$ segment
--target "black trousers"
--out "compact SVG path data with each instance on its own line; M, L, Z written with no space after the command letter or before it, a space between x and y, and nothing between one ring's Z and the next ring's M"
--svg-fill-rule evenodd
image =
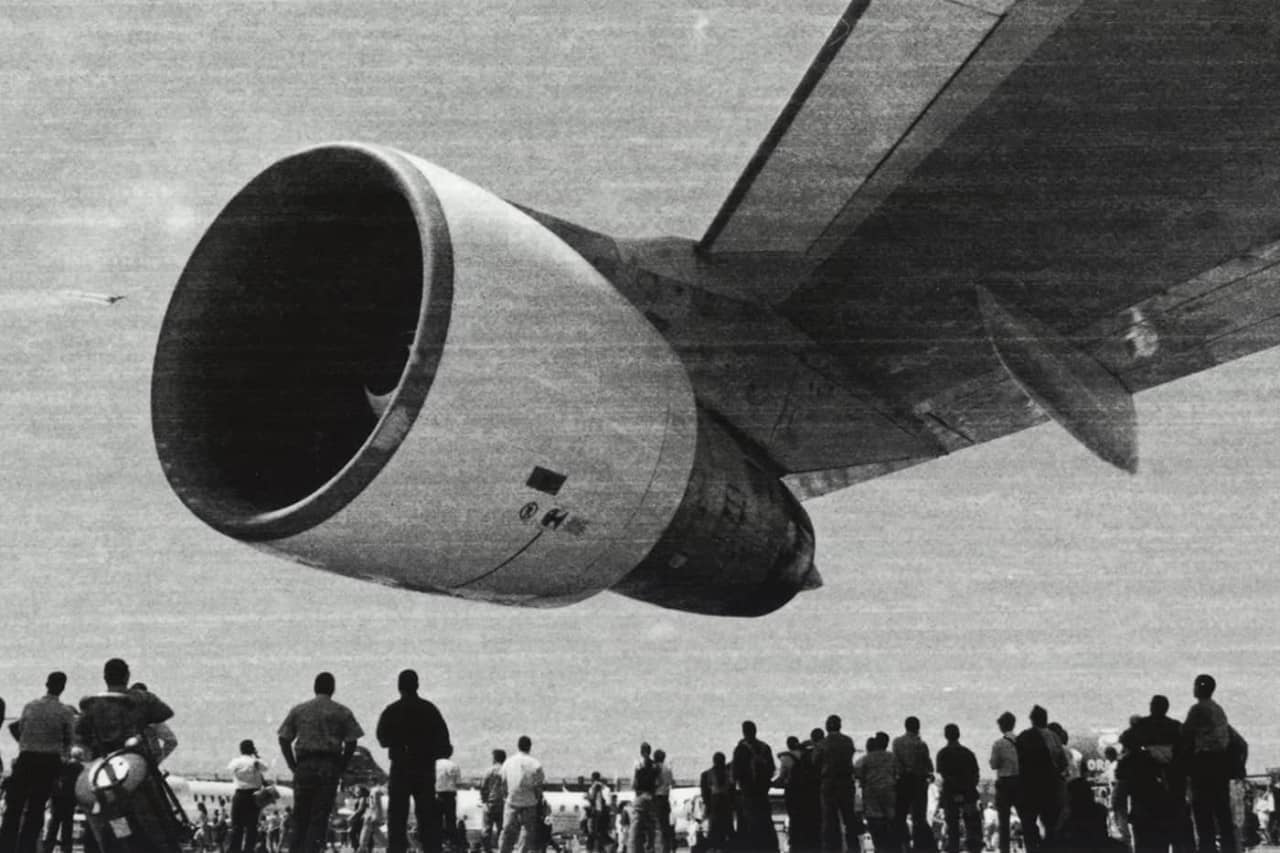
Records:
M388 840L387 853L406 853L408 846L407 824L410 798L414 800L414 808L420 841L424 853L441 853L441 840L435 802L435 780L434 765L429 768L412 766L405 766L404 762L393 762L389 772L387 830Z
M1220 753L1200 752L1191 758L1190 779L1192 813L1197 837L1197 848L1200 853L1214 853L1216 835L1221 853L1236 853L1235 831L1230 799L1230 784L1229 763L1225 752Z
M340 780L339 756L314 755L299 758L294 775L294 827L289 843L290 853L320 853L326 848L330 816Z
M235 790L231 806L231 825L229 843L229 853L253 852L256 847L260 809L254 799L254 791L247 789Z
M897 794L895 808L895 819L898 838L904 847L910 847L917 851L934 851L936 847L927 810L928 796L928 783L925 778L914 774L904 774L897 783ZM911 819L911 834L907 834L906 823L908 814Z
M46 806L62 769L61 757L56 754L22 752L14 762L12 774L7 784L5 798L6 809L0 824L0 853L37 853L43 829Z

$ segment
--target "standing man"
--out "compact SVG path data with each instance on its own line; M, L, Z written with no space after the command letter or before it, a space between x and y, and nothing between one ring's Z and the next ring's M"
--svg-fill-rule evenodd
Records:
M1188 762L1192 813L1200 853L1215 853L1215 836L1221 853L1235 853L1235 831L1230 796L1231 763L1227 754L1231 739L1231 730L1224 709L1212 698L1216 688L1216 681L1211 675L1201 674L1194 679L1193 692L1196 701L1188 711L1182 728L1184 749Z
M336 686L334 676L328 672L321 672L314 679L314 698L291 708L278 730L279 744L286 762L293 774L294 800L293 830L289 843L290 853L320 853L326 846L330 813L334 804L341 776L354 752L357 741L364 733L350 709L332 699Z
M72 711L61 703L60 697L66 685L66 674L52 671L46 679L46 695L27 704L14 726L19 742L19 753L7 784L5 799L6 808L0 826L0 853L36 853L43 828L46 806L72 745L74 719Z
M1048 713L1042 706L1034 705L1029 714L1031 726L1020 733L1015 741L1020 773L1021 805L1018 809L1027 853L1036 853L1044 840L1048 840L1058 823L1062 806L1058 798L1060 784L1063 779L1067 763L1063 747L1056 736L1048 727ZM1043 822L1044 832L1043 837L1036 821Z
M231 775L235 786L231 804L231 825L228 849L232 853L254 853L256 848L260 810L254 795L266 786L265 773L268 765L259 758L253 740L245 739L239 743L239 754L229 762L227 768Z
M450 744L446 749L446 754L435 761L435 795L441 836L452 848L457 832L457 792L461 779L460 766L451 759L453 749Z
M826 734L813 747L813 759L819 779L820 833L822 850L840 853L844 841L850 851L860 850L854 806L853 760L856 749L851 738L841 732L842 722L840 716L832 714L825 721Z
M700 774L700 790L704 806L707 824L706 835L706 849L715 853L723 853L731 848L733 821L733 784L724 753L716 752L712 756L713 765Z
M377 740L387 749L390 762L387 853L405 853L408 849L407 823L410 797L414 798L414 807L420 839L424 853L440 853L441 845L440 823L435 814L436 761L452 753L449 732L444 719L434 704L418 695L419 679L415 670L405 669L399 673L397 685L401 698L384 709L377 724Z
M658 821L658 808L655 801L658 783L658 767L651 757L651 747L646 741L640 744L640 756L633 768L632 788L634 795L629 833L629 850L633 853L644 853L650 844L655 853L664 853L665 836Z
M904 720L904 733L892 741L892 752L898 763L899 773L895 809L898 837L906 848L907 844L906 818L910 814L912 848L916 851L936 851L928 813L928 793L934 770L929 748L919 735L920 721L912 715Z
M492 754L493 763L481 784L480 794L483 810L483 824L482 847L488 853L496 849L503 824L503 814L506 796L505 784L502 775L502 767L507 757L506 751L502 749L493 749Z
M738 791L738 831L741 848L752 851L778 851L777 839L772 820L772 811L769 799L769 789L776 767L771 748L763 741L758 739L756 725L749 720L743 722L741 728L743 736L735 748L732 761L733 778Z
M944 734L947 744L938 752L937 769L942 781L941 790L947 837L947 853L960 853L960 824L963 816L966 849L971 853L980 853L986 844L982 832L982 821L978 803L979 767L974 753L959 743L960 731L956 724L950 723L944 727Z
M74 817L77 805L75 786L84 767L85 752L80 746L72 746L69 757L62 765L59 784L55 785L55 791L50 804L50 817L42 848L43 853L51 853L56 848L60 846L62 853L72 853L74 828Z
M863 796L863 812L876 853L889 853L901 850L902 840L895 837L895 811L898 774L898 764L892 753L887 751L889 740L887 734L878 733L866 741L866 752L855 765L855 776L862 786Z
M591 853L605 853L609 842L610 809L609 800L610 790L603 780L600 771L593 771L590 785L586 794L587 840L587 850Z
M999 853L1010 853L1011 811L1019 802L1019 779L1020 771L1015 737L1013 731L1016 724L1016 716L1005 710L996 721L1001 734L993 743L989 763L990 768L996 772L995 789L995 809L997 814Z
M666 754L662 749L654 750L653 758L658 773L654 799L659 832L661 833L664 851L673 851L675 847L674 827L672 823L670 793L674 783L674 776L670 766L666 762Z
M517 754L507 759L502 766L502 779L507 792L501 836L500 853L512 853L517 836L523 831L522 853L535 853L540 837L540 817L541 789L545 781L542 765L530 755L531 739L525 734L518 739Z

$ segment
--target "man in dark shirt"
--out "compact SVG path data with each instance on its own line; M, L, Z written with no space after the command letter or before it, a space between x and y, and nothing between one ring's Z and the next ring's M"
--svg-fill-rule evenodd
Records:
M75 726L76 739L89 751L90 758L100 758L125 747L131 739L138 739L138 750L147 756L151 767L143 782L148 795L131 797L135 804L166 802L171 795L163 779L155 769L155 757L144 735L146 727L167 721L173 716L173 710L153 693L129 690L130 671L126 661L114 657L105 663L103 673L107 691L82 698L80 702L81 714ZM136 832L155 848L176 850L184 830L171 811L161 808L136 807L132 815ZM102 850L118 849L119 844L114 831L99 814L90 813L88 823Z
M722 853L730 849L733 826L733 783L725 756L721 751L713 754L713 766L700 774L700 788L706 816L706 845L708 850Z
M942 781L941 794L947 837L947 853L960 853L960 823L963 816L966 849L971 853L978 853L985 848L985 840L982 833L982 822L978 804L979 769L975 754L959 743L960 731L956 724L950 723L944 727L944 737L948 743L937 754L937 769Z
M1021 804L1018 809L1027 853L1036 853L1042 842L1042 836L1036 820L1043 822L1046 837L1056 828L1062 805L1059 801L1059 788L1066 762L1063 746L1048 728L1048 715L1046 709L1037 705L1031 709L1029 718L1032 725L1019 734L1015 743L1019 767L1019 783L1021 790Z
M744 848L753 851L774 851L778 849L777 838L772 821L772 811L769 799L769 788L776 769L776 765L769 745L756 737L757 730L753 721L742 722L743 737L735 748L732 761L732 775L738 791L738 828L739 841Z
M329 820L342 774L355 750L356 742L364 733L349 708L332 700L336 685L332 673L320 672L314 680L314 698L291 708L278 731L279 744L286 762L293 774L295 812L289 850L293 853L321 853L328 839Z
M387 828L388 842L387 853L406 853L408 846L407 824L410 796L414 801L414 810L421 842L424 853L440 853L441 843L438 821L434 817L435 785L435 761L452 753L449 731L444 719L434 704L418 695L419 679L415 670L406 669L399 674L397 686L402 697L385 708L378 721L376 732L379 743L387 749L390 763Z
M858 838L859 822L854 814L853 758L856 751L853 741L841 731L842 719L833 713L825 721L826 735L814 745L813 759L819 779L819 798L821 813L821 841L823 850L839 853L842 849L842 839L851 851L860 849Z
M892 751L898 763L899 773L895 811L895 817L898 836L907 847L906 840L910 837L912 850L933 852L936 848L927 808L929 787L934 770L928 746L919 736L920 722L918 718L911 716L904 721L904 733L893 740ZM911 821L911 835L907 835L907 818L909 814Z
M1188 710L1182 730L1182 744L1188 765L1192 811L1200 853L1214 853L1215 849L1228 853L1235 850L1235 832L1230 797L1231 762L1228 752L1231 742L1231 729L1225 712L1213 698L1217 683L1211 675L1201 674L1194 681L1193 694L1197 702ZM1215 836L1221 847L1215 848Z

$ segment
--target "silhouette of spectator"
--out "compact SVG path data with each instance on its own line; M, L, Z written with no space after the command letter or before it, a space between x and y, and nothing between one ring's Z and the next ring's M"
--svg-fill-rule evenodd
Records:
M60 846L63 853L71 853L73 844L74 828L74 816L77 804L75 789L76 782L83 770L85 753L81 747L73 746L69 753L68 759L63 763L60 776L54 790L50 806L50 818L43 845L43 853L51 853L56 846Z
M440 853L442 836L440 823L435 814L436 761L452 752L448 727L436 706L418 695L419 679L415 670L405 669L399 673L397 683L400 699L385 708L378 721L376 732L379 743L388 750L390 765L388 788L388 853L406 853L409 845L407 830L409 799L413 799L418 832L424 853Z
M1016 724L1016 716L1007 710L996 719L1001 735L993 742L989 765L996 773L995 786L995 808L997 816L998 853L1009 853L1011 837L1011 811L1020 803L1019 763L1013 730Z
M481 783L480 794L483 807L482 847L487 851L495 850L502 828L506 794L505 786L502 775L502 767L508 755L504 749L493 749L492 754L493 764Z
M749 720L742 723L742 738L735 748L732 763L732 774L738 793L738 826L739 846L750 851L775 851L779 848L772 820L772 811L768 796L770 786L776 767L771 749L767 743L757 738L757 729L755 723Z
M948 853L958 853L960 846L960 825L963 818L966 849L971 853L978 853L985 847L982 832L982 819L978 801L979 767L973 752L959 743L960 731L956 724L950 723L943 728L946 744L937 755L937 769L941 779L941 798L944 815Z
M254 794L266 787L265 773L267 766L258 756L253 740L245 739L239 743L239 755L230 761L227 768L232 776L235 787L231 805L231 824L229 847L231 853L241 853L245 850L253 851L256 846L260 809Z
M328 838L329 819L342 773L354 752L356 744L363 731L350 709L332 699L337 684L331 673L321 672L314 679L314 698L291 708L278 730L279 744L287 765L293 773L294 800L293 831L287 842L290 853L318 853L324 849Z
M1084 778L1076 778L1069 783L1066 816L1052 841L1052 848L1067 851L1106 851L1115 849L1117 845L1111 841L1107 827L1107 809L1094 798L1092 787Z
M731 844L733 825L733 785L724 752L715 752L712 758L712 766L700 775L700 789L707 821L706 845L707 851L727 851Z
M452 759L453 747L450 745L445 748L445 754L435 760L435 792L439 829L442 839L453 847L457 836L457 795L458 787L461 782L461 769Z
M600 771L593 771L590 785L586 794L586 810L587 850L591 853L604 853L609 840L609 828L611 819L608 786L604 783Z
M46 679L46 695L25 705L18 720L12 727L19 741L19 753L5 788L5 811L0 823L0 850L4 853L36 853L43 829L46 806L72 744L74 716L71 710L61 702L60 697L66 685L66 674L52 671Z
M1048 713L1043 707L1035 705L1029 715L1031 726L1021 732L1016 739L1022 796L1019 814L1025 846L1028 853L1034 853L1056 828L1061 814L1059 787L1066 765L1066 760L1063 748L1056 735L1048 729ZM1043 835L1037 820L1043 824Z
M1193 685L1193 694L1196 700L1187 713L1183 727L1183 745L1188 762L1192 812L1200 853L1215 853L1215 837L1222 853L1235 853L1235 834L1230 798L1231 761L1228 752L1231 742L1230 728L1227 715L1213 697L1217 683L1208 673L1196 676Z
M856 750L852 739L842 732L842 719L832 713L825 721L826 734L814 747L813 761L818 773L821 835L822 850L841 851L843 842L852 850L859 850L858 838L863 828L854 812L854 790L853 763Z
M898 842L895 829L895 807L897 798L898 766L896 758L888 750L888 736L882 732L866 741L866 753L855 763L854 774L863 789L863 813L876 853L898 853Z
M928 746L919 736L920 722L918 718L911 716L904 721L904 733L893 740L892 751L899 764L899 774L895 815L898 837L906 844L907 834L907 817L910 816L912 848L917 851L936 851L936 844L931 830L928 812L928 791L934 769Z
M534 853L541 835L540 805L542 801L542 787L545 781L543 769L539 761L531 756L531 739L523 734L518 740L517 746L518 752L505 761L502 768L502 775L507 794L505 803L500 848L501 853L511 853L517 838L523 829L522 853Z
M658 775L654 799L659 830L662 834L664 850L673 851L675 847L675 836L671 816L670 792L674 784L673 772L666 760L667 756L663 750L658 749L652 754Z
M634 794L629 832L630 836L630 849L639 853L644 853L651 844L656 853L664 853L665 835L660 827L656 797L659 780L659 769L652 757L652 748L646 741L640 744L640 756L633 768L632 786Z
M784 800L788 815L788 849L797 853L816 850L819 846L820 811L819 807L820 789L819 774L814 754L814 745L812 741L801 742L797 737L791 735L788 739L788 750L778 754L778 774L773 785L784 788Z

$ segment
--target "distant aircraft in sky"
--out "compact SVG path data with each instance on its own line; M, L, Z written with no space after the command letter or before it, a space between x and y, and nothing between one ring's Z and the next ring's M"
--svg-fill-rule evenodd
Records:
M177 282L158 341L152 385L153 432L165 474L187 508L220 532L321 569L419 591L532 607L569 604L606 589L671 609L732 616L764 615L819 584L813 528L800 501L1055 419L1100 458L1131 472L1138 460L1133 393L1274 345L1280 333L1280 54L1274 41L1280 9L1272 0L1226 4L1171 0L1152 7L1113 0L997 0L906 4L857 0L850 5L702 238L616 239L504 200L424 159L374 144L328 143L278 161L248 183L212 223Z
M61 293L68 298L81 301L92 302L101 304L112 305L126 298L124 295L117 295L76 290L66 290Z

